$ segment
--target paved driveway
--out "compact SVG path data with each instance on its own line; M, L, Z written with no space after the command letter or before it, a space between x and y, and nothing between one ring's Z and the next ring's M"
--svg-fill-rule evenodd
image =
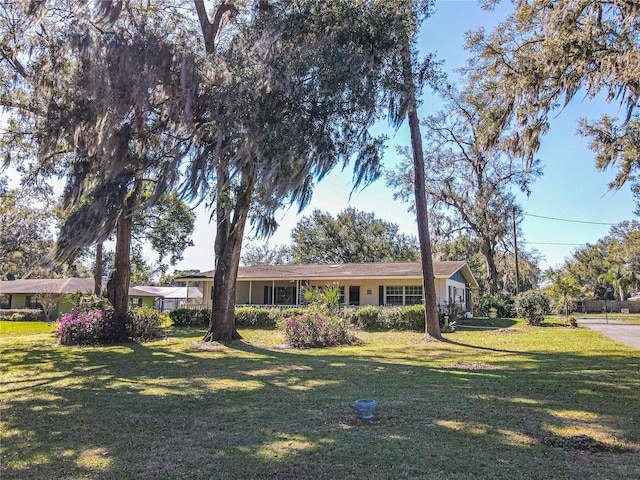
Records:
M616 341L629 346L640 349L640 325L627 324L621 321L607 320L603 317L601 318L577 318L578 324L584 325L591 329L599 332Z

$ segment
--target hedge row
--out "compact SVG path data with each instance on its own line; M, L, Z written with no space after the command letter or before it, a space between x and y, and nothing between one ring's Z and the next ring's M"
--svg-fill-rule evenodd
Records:
M0 309L0 320L17 321L44 321L45 317L43 311L40 309Z
M169 316L175 326L207 326L210 322L211 314L211 310L207 309L197 310L181 308L183 309L176 309L169 312Z
M354 310L350 315L350 322L360 328L367 330L407 330L424 331L425 327L424 305L411 305L400 307L388 307L382 308L373 306L369 306Z
M368 306L357 309L347 308L340 311L338 315L351 324L363 330L406 330L425 331L424 305L412 305L401 307L382 307ZM237 327L246 328L264 328L273 329L290 317L297 317L307 313L307 309L302 307L283 309L245 306L236 308L235 320ZM205 326L209 324L210 318L210 310L177 309L168 313L175 326Z

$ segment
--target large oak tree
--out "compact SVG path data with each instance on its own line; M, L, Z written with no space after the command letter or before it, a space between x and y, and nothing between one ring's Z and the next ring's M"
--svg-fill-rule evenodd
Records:
M542 173L536 160L528 167L500 151L501 143L488 145L486 139L497 128L495 118L500 116L500 111L495 109L481 96L470 90L459 92L450 87L441 91L446 104L443 109L425 118L422 123L426 148L425 165L426 189L431 205L431 212L438 240L451 240L464 233L471 234L477 249L485 259L485 279L491 294L498 292L499 279L497 261L500 252L513 251L513 230L512 219L521 215L512 190L517 188L528 192L529 184ZM410 153L403 149L405 160L400 163L395 171L388 172L387 183L394 187L398 196L413 203L413 188L412 179L413 163Z
M333 217L330 213L316 210L309 216L303 217L292 231L292 243L291 247L294 263L304 264L327 263L354 263L415 261L419 259L419 251L415 237L400 234L398 225L375 217L373 213L359 211L353 208L347 208Z

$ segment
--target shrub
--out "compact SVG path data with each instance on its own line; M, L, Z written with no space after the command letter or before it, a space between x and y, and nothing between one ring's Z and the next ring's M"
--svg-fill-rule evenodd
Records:
M207 326L210 324L211 318L211 309L202 309L198 310L195 310L195 325L202 326Z
M380 313L380 308L373 306L366 306L356 310L353 316L352 323L361 328L367 330L379 330L381 327L381 323L379 319Z
M446 302L446 303L438 305L439 321L441 327L448 323L450 324L459 320L463 317L466 311L465 307L463 304L456 302ZM445 316L448 318L445 320Z
M406 330L425 331L425 306L421 304L419 305L410 305L402 307L400 311L400 325L395 329L400 330Z
M539 325L543 322L544 318L550 311L550 302L548 297L540 292L534 290L530 290L519 295L516 300L517 313L521 317L525 319L529 325Z
M481 315L488 317L489 312L491 309L495 309L496 316L500 318L515 318L518 314L516 308L514 297L508 294L498 293L493 294L487 294L482 296L479 301L479 311Z
M156 339L162 337L162 325L168 320L167 317L156 310L147 306L142 306L130 310L127 314L127 321L126 325L127 331L127 335L134 340L143 341Z
M182 309L176 309L169 312L169 316L175 326L197 326L208 325L210 320L210 310L207 309L197 310L181 308Z
M0 319L4 320L13 321L41 321L45 320L44 314L41 309L4 309L0 311Z
M356 316L359 309L352 307L343 307L336 312L336 316L344 320L351 325L357 325L356 320Z
M60 338L60 343L64 345L85 345L101 343L117 338L117 333L115 325L113 321L113 315L111 311L99 309L92 310L74 310L73 312L63 315L58 322L55 332Z
M307 309L303 308L294 307L281 310L280 321L289 317L295 317L300 316L306 313Z
M251 326L254 320L255 314L255 308L249 307L240 307L235 309L235 322L236 326L240 326L245 327Z
M275 308L267 309L257 308L254 322L252 326L256 328L274 329L276 326L282 315L280 310Z
M345 320L334 317L327 316L314 312L310 312L296 317L288 317L284 323L284 332L288 343L297 348L326 347L358 343L360 341L348 331L348 324Z
M380 317L379 315L380 327L383 329L396 329L400 326L401 322L400 311L400 307L386 307L380 309Z
M254 328L264 328L273 329L282 318L282 314L280 310L275 308L267 309L268 308L245 307L238 307L235 312L235 321L237 327Z

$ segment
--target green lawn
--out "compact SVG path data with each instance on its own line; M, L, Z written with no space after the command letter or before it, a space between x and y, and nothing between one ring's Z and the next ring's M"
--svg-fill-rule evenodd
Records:
M466 330L447 335L449 343L423 343L421 333L359 333L364 345L307 351L286 348L278 331L242 330L245 341L225 346L200 344L204 329L168 329L167 340L150 343L78 348L58 346L49 326L31 323L31 328L0 321L2 374L1 479L223 479L301 479L305 478L432 479L502 478L507 479L633 479L640 473L640 352L616 343L586 329L557 326L536 329L517 322L496 330ZM373 398L379 403L373 421L358 420L352 403L359 398ZM590 441L591 451L581 448Z

